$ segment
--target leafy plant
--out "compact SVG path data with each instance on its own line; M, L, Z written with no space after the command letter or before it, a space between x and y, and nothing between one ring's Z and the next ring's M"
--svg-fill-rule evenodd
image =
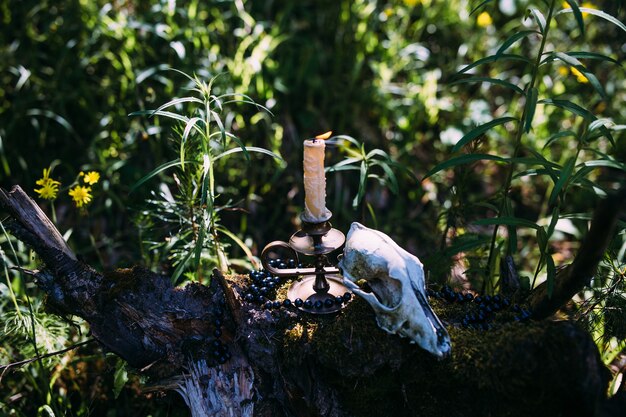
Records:
M236 104L254 105L259 110L267 110L244 94L232 93L215 94L215 77L206 82L197 75L193 76L177 71L188 79L196 96L187 96L171 100L156 109L136 112L130 115L159 116L172 119L181 123L174 138L178 151L178 158L162 164L137 182L133 188L137 188L152 178L173 168L177 168L177 173L172 175L177 191L175 198L167 185L161 184L161 200L152 199L153 214L159 221L177 227L165 240L152 245L151 249L157 249L163 254L172 253L176 267L171 278L175 281L188 269L195 271L195 279L202 278L203 260L224 270L228 268L228 261L222 237L228 237L252 259L251 252L238 236L220 224L220 211L233 207L230 203L218 204L218 184L216 180L216 164L220 159L241 153L246 161L250 163L251 153L264 154L282 160L276 153L260 147L246 146L240 138L227 130L223 117L225 106ZM186 103L190 108L186 115L168 110ZM146 210L143 215L150 215L152 211Z
M604 140L615 146L612 130L616 124L608 118L598 118L591 110L573 101L573 95L568 93L552 98L548 86L542 85L543 73L551 70L555 61L577 70L592 87L602 101L608 98L597 77L578 59L593 60L614 64L616 59L595 52L570 50L559 52L551 39L552 32L565 29L563 22L557 22L557 16L572 14L582 36L585 32L585 23L581 13L592 10L592 14L607 20L626 32L626 27L614 18L601 11L581 8L573 1L567 1L568 8L562 8L557 1L544 2L544 13L534 6L529 6L525 19L525 25L518 28L489 56L480 59L462 68L451 85L475 83L486 83L494 88L501 87L508 88L517 99L512 103L518 107L518 114L502 116L477 126L459 139L451 150L457 155L438 164L426 174L426 178L443 170L481 161L495 161L504 164L504 178L492 207L495 217L473 221L476 226L493 226L487 260L483 268L483 282L489 287L497 286L498 263L503 250L507 256L516 253L518 248L518 229L523 228L534 230L540 258L532 275L532 287L545 267L549 289L554 286L556 267L551 254L550 240L554 235L558 221L565 217L568 198L575 189L601 197L612 184L604 185L595 181L597 168L602 167L624 171L626 167L604 151L606 147ZM545 225L517 216L511 195L515 181L525 180L528 176L551 182L540 215L546 217ZM524 72L515 76L515 83L502 78L468 75L472 71L486 64L506 63L512 61L524 63ZM504 153L502 147L499 155L477 152L477 146L470 146L495 129L504 127L512 136ZM553 127L559 131L547 137L542 137L536 121L539 105L544 114L558 111L571 128L563 131L564 124ZM523 41L531 43L532 55L526 56L511 51ZM555 148L557 141L566 137L573 137L572 146ZM506 245L499 245L501 225L507 228ZM473 12L479 10L486 2L482 2ZM469 153L458 154L465 147ZM536 145L544 142L543 149Z

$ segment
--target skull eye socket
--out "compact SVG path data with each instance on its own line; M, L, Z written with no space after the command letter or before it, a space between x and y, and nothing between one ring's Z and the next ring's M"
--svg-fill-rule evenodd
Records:
M402 300L402 284L399 280L375 278L367 281L372 291L376 296L380 303L389 308L394 308L398 307Z

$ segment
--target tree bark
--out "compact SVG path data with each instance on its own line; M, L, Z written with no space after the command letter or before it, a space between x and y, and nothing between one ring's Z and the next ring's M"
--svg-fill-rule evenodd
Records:
M608 374L589 335L571 322L549 322L516 323L504 312L491 331L460 328L461 317L475 307L469 303L455 306L433 299L432 304L449 329L453 342L453 356L440 362L413 344L378 329L371 309L363 300L355 299L335 317L310 316L295 309L264 310L241 299L248 277L237 275L223 276L215 270L209 287L192 282L181 289L173 286L170 279L139 267L100 273L77 259L47 217L18 186L9 193L0 191L0 200L12 217L6 228L38 253L46 267L33 273L38 284L48 295L51 306L60 313L82 316L89 324L94 338L107 350L116 353L136 369L182 395L194 416L327 416L334 417L395 415L400 416L559 416L591 416L605 397Z

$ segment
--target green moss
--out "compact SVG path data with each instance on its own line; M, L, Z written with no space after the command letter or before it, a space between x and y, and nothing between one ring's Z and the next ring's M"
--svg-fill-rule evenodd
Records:
M362 417L388 415L409 416L493 416L561 415L564 401L569 401L570 395L562 386L564 356L572 349L569 335L557 330L559 323L506 323L506 314L494 330L482 331L453 327L448 327L454 348L451 357L441 361L406 340L386 333L377 327L372 309L362 300L356 299L337 316L332 318L303 317L302 322L288 329L284 335L285 357L293 360L294 367L303 354L310 355L319 362L319 369L324 377L342 396L342 402L351 414ZM445 304L434 300L434 309L447 321L456 322L474 306L467 304Z

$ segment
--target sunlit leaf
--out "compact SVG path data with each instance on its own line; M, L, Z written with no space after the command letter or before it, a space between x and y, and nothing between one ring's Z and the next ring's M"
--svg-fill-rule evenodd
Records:
M397 179L393 171L389 165L383 162L377 161L372 161L372 165L377 165L381 167L385 173L387 179L386 183L387 183L391 191L395 194L399 194L399 188L398 184Z
M168 107L174 106L183 103L188 102L192 102L200 104L204 104L204 102L196 97L181 97L183 98L178 98L170 101L162 105L155 110L153 111L152 115L159 113L159 112Z
M573 13L579 27L582 36L585 32L585 26L583 17L580 9L576 1L577 0L565 0L570 7L570 8L562 10L561 12L570 11Z
M470 11L470 16L476 12L478 10L488 3L492 1L493 0L484 0L480 3Z
M496 52L496 56L500 56L510 47L516 42L520 40L533 34L540 34L540 32L533 30L526 30L524 31L516 32L507 39L500 47Z
M196 161L191 161L189 160L181 162L179 159L177 159L163 164L156 168L138 181L133 186L130 191L131 193L146 182L155 176L171 168L176 166L180 166L184 164L194 164L199 165L200 163Z
M529 228L536 229L541 227L534 222L526 219L516 217L508 216L502 216L500 217L481 219L474 221L473 224L480 225L503 225Z
M460 70L457 74L462 74L480 65L487 63L498 61L509 61L507 60L516 61L521 61L527 63L532 63L529 59L523 56L515 54L501 54L499 55L492 55L478 60L468 65Z
M577 7L579 12L582 12L594 15L608 21L612 23L618 27L622 30L626 32L626 25L622 22L616 18L600 10L593 9L589 8ZM576 16L576 11L572 8L571 8L561 10L558 14L573 12ZM572 2L574 0L569 0L568 3ZM582 19L582 13L581 16Z
M549 204L551 205L555 203L561 191L565 186L569 180L575 166L576 158L571 156L568 160L561 171L559 175L559 179L555 184L552 190L551 194L549 198Z
M483 83L483 82L502 86L513 90L521 94L524 94L523 90L518 86L507 81L493 78L485 77L470 77L451 82L449 85L454 85L466 83Z
M282 157L275 153L267 149L258 147L246 146L245 148L247 153L251 152L264 154L272 157L278 160L282 163L285 162ZM237 153L243 152L243 148L239 147L237 148L232 148L217 155L212 159L215 161L227 156Z
M503 158L495 155L485 154L467 154L457 157L451 158L437 165L427 173L424 177L425 179L431 176L440 171L453 167L466 164L471 163L482 160L490 160L500 162L508 162L507 158Z
M496 126L504 124L508 122L517 121L517 119L513 117L508 116L506 117L498 118L477 127L472 130L461 138L454 146L452 150L454 152L456 152L468 143L484 134L487 131Z
M546 254L545 256L547 271L547 275L546 279L547 285L547 293L548 297L551 297L553 293L556 279L556 270L553 258L550 254Z
M134 116L147 115L151 117L156 115L158 116L162 116L181 121L187 123L189 119L188 117L176 113L165 111L158 111L158 112L151 110L145 111L138 111L130 113L129 116Z
M626 171L626 165L617 161L613 160L606 160L602 159L604 160L597 160L585 161L583 164L588 167L603 167L619 169L619 170Z
M25 115L30 116L38 116L45 117L54 121L60 125L64 128L70 133L75 134L74 130L70 123L63 117L53 112L48 110L36 109L30 109L25 112Z
M575 57L565 53L559 52L554 53L555 58L560 60L575 68L585 76L589 82L603 99L606 99L606 94L603 87L593 73L592 73Z
M256 268L259 266L253 254L246 244L236 235L224 227L219 226L215 229L227 236L237 244L242 250L246 255L252 265Z
M525 117L524 126L525 133L529 133L532 126L532 122L534 117L537 102L538 98L538 90L536 87L532 87L528 90L524 113Z
M539 27L542 34L545 34L546 22L546 20L544 16L538 9L534 8L530 8L530 12L534 17Z
M566 131L559 132L550 136L546 142L545 146L544 144L544 149L548 147L557 140L561 138L568 137L572 136L577 138L577 134L574 132L570 130L566 130Z
M572 113L582 117L587 120L591 121L596 119L594 115L586 109L568 100L556 99L543 99L538 101L538 103L550 105L558 107L566 110Z

